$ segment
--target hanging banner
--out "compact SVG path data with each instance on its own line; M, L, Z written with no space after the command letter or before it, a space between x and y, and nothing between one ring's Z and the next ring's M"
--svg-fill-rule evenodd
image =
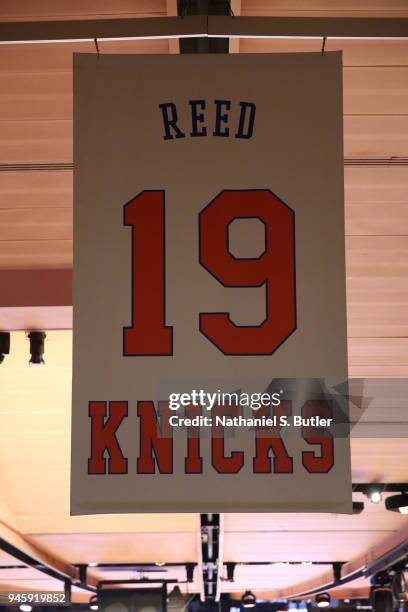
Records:
M75 55L74 160L75 164L74 259L74 330L71 514L149 512L351 512L351 474L346 402L330 391L347 378L343 177L342 70L340 53L317 54L140 56Z

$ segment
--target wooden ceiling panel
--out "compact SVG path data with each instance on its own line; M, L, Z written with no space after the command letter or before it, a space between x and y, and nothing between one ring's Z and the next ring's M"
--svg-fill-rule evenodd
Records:
M381 366L388 367L395 366L408 367L408 338L400 337L392 338L385 338L363 337L361 338L349 338L349 363L351 367L374 366Z
M259 598L259 592L267 589L272 590L284 588L311 578L316 578L322 573L322 566L303 566L299 565L283 566L276 565L252 566L239 565L235 568L233 584L226 582L222 582L222 591L227 593L232 590L235 592L243 592L249 588L255 592Z
M349 350L349 363L352 368L368 365L373 366L388 366L388 371L384 371L384 375L390 372L390 366L408 367L408 359L404 357L405 345L400 345L408 335L408 308L405 307L408 301L408 226L403 224L406 215L408 220L408 205L357 205L346 208L346 222L347 232L352 234L347 237L347 295ZM379 210L384 220L379 221Z
M2 136L0 144L0 163L27 162L63 162L72 161L72 120L31 120L23 121L17 120L1 122Z
M53 71L67 71L72 70L73 57L73 53L95 53L95 43L87 42L79 43L37 44L11 45L0 45L0 73L19 73Z
M44 535L30 536L30 540L45 550L51 552L58 551L60 558L72 563L86 563L90 560L102 563L115 563L119 560L123 563L149 563L164 560L168 562L196 562L198 553L196 533L179 532L166 535L162 533L121 534L115 533L91 534Z
M408 300L408 289L403 287L399 290L390 291L368 287L366 291L362 285L358 290L347 289L347 316L348 336L353 338L360 337L395 337L408 335L408 314L405 306Z
M0 45L0 74L36 73L72 71L73 53L96 53L95 43L91 42L78 42L74 43L55 43L12 45ZM168 42L164 40L145 40L143 41L124 41L119 43L115 42L99 41L100 52L119 53L168 53Z
M39 1L33 0L2 0L0 7L0 21L31 21L75 19L99 18L126 17L147 17L162 16L166 14L166 0L45 0Z
M406 287L408 280L408 242L405 236L396 235L392 236L384 235L375 236L359 235L357 236L346 236L346 251L347 275L352 279L364 278L377 279L378 283L378 288L381 288L381 283L382 279L396 278L400 280L402 287Z
M0 584L6 582L12 582L14 577L14 583L32 581L44 580L44 574L38 570L34 569L30 567L24 567L18 568L18 571L8 568L3 570L0 565ZM21 565L21 562L16 561L16 565Z
M271 532L253 533L241 532L238 537L224 537L224 559L232 561L269 561L272 554L283 561L293 560L294 555L301 560L309 560L312 554L315 561L348 560L358 556L363 551L384 539L391 532L376 530L371 532L345 531L334 532L330 529L326 532L319 528L314 532L305 532L301 529L284 532Z
M73 180L72 171L54 171L50 172L40 171L13 171L0 173L0 210L3 209L31 208L35 209L44 208L68 207L72 208L73 188Z
M345 193L346 205L367 204L388 206L391 203L408 203L408 166L390 166L369 167L345 167ZM385 217L387 214L387 208L385 208Z
M376 40L341 40L327 39L325 49L329 51L343 51L343 66L348 67L358 66L363 67L385 67L390 66L401 67L408 66L408 40L389 40L384 42ZM282 39L240 38L240 53L275 53L298 52L320 52L322 48L322 40Z
M61 71L43 72L4 72L1 77L2 81L2 89L0 95L0 113L1 121L12 121L17 119L21 121L47 119L67 119L72 118L72 71Z
M55 508L50 509L46 512L44 508L19 509L19 524L23 533L34 536L41 534L61 534L112 533L126 533L130 534L145 533L156 533L171 538L172 534L183 533L195 533L197 529L197 515L189 514L121 514L119 521L117 515L68 516L67 509ZM166 562L166 558L156 558L157 561Z
M408 114L406 115L364 115L359 116L355 115L344 116L344 149L346 157L355 157L366 158L381 157L389 158L395 156L399 156L403 157L408 156Z
M399 17L408 16L408 7L405 0L372 0L368 3L364 0L333 0L329 3L325 0L280 0L273 2L269 0L242 0L242 14L247 16L251 15L290 16L304 16L315 17L320 16L325 17L330 16L375 17Z
M407 195L407 203L402 203L384 202L377 205L373 204L350 204L346 205L346 235L349 236L408 236L408 193Z
M51 269L72 268L72 240L49 240L14 241L13 240L0 242L0 269Z
M344 103L344 114L349 115L406 115L408 107L408 67L346 67L343 71Z
M385 41L371 40L339 40L327 39L325 49L328 51L342 51L343 55L343 65L346 67L352 66L371 67L399 67L408 65L408 40L389 40Z
M260 535L267 532L278 532L297 531L313 533L320 531L325 532L329 531L338 532L370 532L379 529L383 531L396 531L408 522L408 518L396 513L386 511L383 504L372 504L361 492L353 495L355 501L365 502L365 511L358 515L308 514L301 514L263 513L258 515L255 522L252 514L230 513L224 515L224 534L226 538L234 538L239 539L241 533L252 533ZM290 560L295 561L308 561L315 560L310 556L305 558L298 556L296 550L292 550L292 555L290 559L278 557L273 548L270 552L269 561L274 562ZM226 556L225 561L230 560Z
M387 439L376 437L357 438L351 437L352 463L352 471L353 481L358 482L408 482L408 462L406 461L407 451L407 438L405 437ZM391 520L389 511L387 518ZM380 372L377 376L381 376ZM404 420L406 424L406 417Z
M20 208L16 210L12 209L0 209L0 241L29 241L35 238L35 240L63 240L72 239L72 207L65 208L59 207L53 208L52 207L39 209L29 208L26 209Z

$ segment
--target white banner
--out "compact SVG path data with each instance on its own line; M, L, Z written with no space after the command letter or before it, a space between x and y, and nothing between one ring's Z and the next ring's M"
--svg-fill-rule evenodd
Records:
M341 414L327 395L320 396L312 379L347 379L344 235L342 97L341 54L140 56L75 55L75 178L74 335L71 514L147 512L351 512L350 449Z

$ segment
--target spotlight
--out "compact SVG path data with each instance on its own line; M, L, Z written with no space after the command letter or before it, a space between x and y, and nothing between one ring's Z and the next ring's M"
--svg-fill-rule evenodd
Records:
M256 598L254 594L249 590L247 590L243 595L241 599L242 606L245 608L251 608L255 607L256 603Z
M380 503L382 499L382 495L380 490L376 489L372 489L368 494L368 496L371 502L375 504L376 504Z
M46 336L45 332L40 331L32 332L27 335L30 341L30 351L31 357L29 363L31 365L44 365L43 353L44 355L44 344Z
M31 612L32 610L32 606L29 604L22 604L19 606L19 610L22 612Z
M315 600L318 607L322 608L327 607L330 605L331 599L330 595L327 592L323 593L317 594Z
M386 509L391 511L398 512L402 514L408 514L408 493L400 493L402 494L395 495L388 497L385 501L385 505Z
M91 597L89 601L89 609L92 610L99 610L98 601L97 595L95 595Z
M9 354L10 350L10 333L8 332L0 332L0 364L3 363L5 356Z

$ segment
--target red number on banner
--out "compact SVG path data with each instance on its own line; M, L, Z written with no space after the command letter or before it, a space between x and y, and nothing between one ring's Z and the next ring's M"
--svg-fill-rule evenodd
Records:
M266 287L266 318L260 325L240 326L231 321L229 313L200 313L200 331L223 353L229 355L268 355L273 353L296 328L294 213L269 190L234 191L227 190L220 193L200 214L200 262L224 287ZM125 205L124 224L132 227L132 326L124 328L124 356L164 356L173 354L173 328L165 325L165 268L164 191L144 191ZM237 218L256 218L265 225L265 250L259 258L235 258L228 249L229 224Z
M260 325L240 326L233 323L228 312L214 313L200 313L200 331L225 355L268 355L273 353L296 328L294 212L268 190L234 191L225 189L200 214L200 262L224 287L265 287L266 295L266 318ZM265 225L265 250L259 258L235 258L230 252L228 246L229 225L237 218L257 218Z
M165 325L165 196L164 191L143 191L124 206L124 225L132 227L132 326L124 328L123 341L123 351L125 356L156 356L173 354L173 328Z

